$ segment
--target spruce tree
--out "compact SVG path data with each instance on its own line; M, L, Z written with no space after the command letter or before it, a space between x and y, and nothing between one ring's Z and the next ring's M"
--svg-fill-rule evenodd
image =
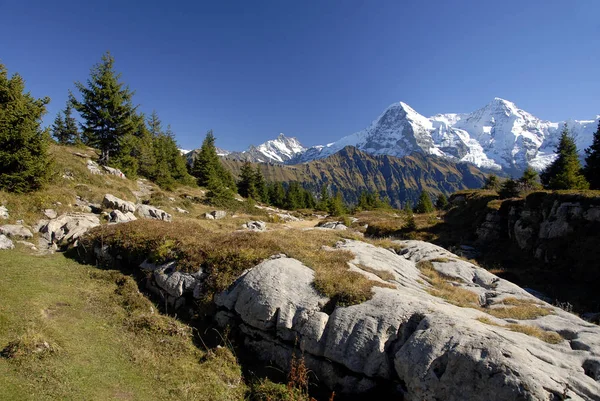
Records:
M541 185L538 181L539 175L532 167L528 166L524 171L522 177L518 181L519 186L521 191L532 191L536 190L541 189Z
M423 191L422 191L420 195L419 199L415 208L415 212L418 213L430 213L434 211L434 208L430 197L427 192Z
M333 216L340 216L346 213L345 207L341 191L337 191L335 195L329 199L329 202L327 210L328 213Z
M63 117L63 111L58 112L53 124L51 127L51 131L52 135L58 144L65 145L69 143L69 139L66 134L65 125L65 121Z
M64 112L64 123L65 135L68 139L69 144L77 145L81 144L81 136L75 119L72 115L73 108L70 102L68 100Z
M50 101L48 97L36 99L28 92L24 92L25 88L24 80L17 73L9 78L6 67L0 63L0 189L12 192L27 192L39 189L44 185L50 174L50 161L47 151L49 139L49 132L41 130L41 120L46 111L45 105Z
M500 183L498 178L495 174L491 174L487 176L483 186L482 189L491 190L499 190L501 184Z
M514 198L520 196L520 187L519 183L515 180L511 178L503 182L498 192L500 199Z
M441 194L437 197L435 207L439 210L445 210L448 208L449 204L447 197L443 194Z
M242 166L240 172L240 180L237 185L238 189L238 192L242 197L249 198L256 200L258 199L258 192L255 185L255 171L252 166L250 162L246 161Z
M330 200L328 188L327 184L323 184L321 188L319 201L316 206L317 209L323 211L327 211Z
M566 124L561 134L558 146L556 151L557 157L553 163L545 169L540 178L545 188L555 190L578 189L585 189L589 188L589 184L583 176L576 145L574 139L569 133Z
M584 174L590 184L590 189L600 189L600 120L598 126L597 130L593 136L593 141L590 147L585 150L586 156L585 161Z
M257 192L258 200L264 203L269 203L269 196L265 179L263 175L261 170L260 165L257 165L255 170L254 179L254 184Z
M279 208L283 208L285 201L285 189L280 181L275 183L268 184L269 200L270 204Z
M85 84L78 82L74 83L82 96L82 101L78 101L72 93L70 96L70 100L74 107L80 114L84 121L83 128L83 136L87 145L99 148L101 152L100 162L107 165L112 157L120 152L121 139L135 130L135 125L133 118L136 108L132 103L133 92L120 81L121 74L117 73L114 68L114 59L108 52L103 55L100 63L94 66L91 70L90 77Z
M209 181L214 177L218 183L223 186L232 189L236 187L234 179L230 172L223 167L217 154L215 144L215 138L211 130L207 132L207 134L198 153L195 158L191 169L191 173L197 180L197 185L208 187Z

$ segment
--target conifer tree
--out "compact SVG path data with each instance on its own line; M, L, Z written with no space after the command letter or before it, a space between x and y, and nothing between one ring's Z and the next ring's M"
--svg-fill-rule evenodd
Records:
M593 141L590 147L585 150L586 156L585 161L584 174L587 180L589 181L591 189L600 189L600 120L599 122L597 131L593 134Z
M346 213L346 212L341 191L337 191L334 196L329 199L329 204L327 210L328 213L333 216L340 216Z
M434 208L430 197L427 192L423 191L422 191L420 195L419 199L415 208L415 212L418 213L430 213L434 211Z
M284 206L285 200L285 189L280 181L275 183L268 184L269 199L269 203L274 206L281 208L285 207Z
M300 187L299 183L294 181L289 183L287 190L284 204L286 209L290 210L294 210L304 208L304 198L301 187Z
M64 123L65 135L68 139L68 143L75 145L81 144L81 135L77 126L76 120L72 115L73 108L70 101L67 102L64 112Z
M445 210L448 208L449 204L447 197L443 194L441 194L437 197L435 207L439 210Z
M518 181L519 186L521 191L531 191L541 189L541 185L538 181L539 177L538 173L529 165L524 171L522 177Z
M133 118L136 108L132 103L133 92L119 80L121 75L114 70L114 59L108 52L103 55L100 63L94 66L91 70L90 76L85 85L80 82L74 83L82 96L82 101L77 100L74 95L70 93L70 100L74 107L80 114L84 121L82 126L85 143L90 146L98 147L101 152L100 162L107 165L112 157L120 152L121 139L135 130L135 125Z
M548 189L558 190L565 189L585 189L589 188L589 184L583 176L576 145L574 139L569 133L565 123L556 151L557 155L556 160L544 170L540 177L543 185Z
M254 179L254 184L257 192L258 200L264 203L269 203L269 196L266 183L259 164L257 165L255 170Z
M212 131L208 131L199 152L195 158L191 169L191 173L197 180L198 185L208 187L209 181L213 178L215 178L213 185L217 183L230 189L236 188L235 181L230 172L223 167L217 154L215 144L215 138Z
M405 202L404 212L406 221L405 222L402 227L403 230L412 231L416 230L417 228L412 207L410 201Z
M503 182L498 192L501 199L514 198L519 196L520 192L519 183L515 180L511 178Z
M489 174L486 178L484 185L481 189L494 190L499 190L501 184L500 183L497 176L494 174Z
M69 139L66 134L65 125L65 121L63 117L63 111L58 112L53 124L51 127L51 131L52 135L55 139L58 144L65 145L69 143Z
M258 199L258 192L255 185L255 171L252 166L250 162L246 161L242 166L240 172L240 180L237 187L238 188L238 192L242 197L249 198L256 200Z
M48 179L50 171L50 161L47 152L49 137L49 132L41 130L41 119L46 111L45 105L51 100L47 97L39 99L34 98L29 92L25 92L25 84L23 79L16 73L9 78L6 67L0 63L0 189L12 192L27 192L40 189Z
M323 184L321 188L319 201L316 206L316 208L322 211L327 211L330 200L328 188L327 184Z

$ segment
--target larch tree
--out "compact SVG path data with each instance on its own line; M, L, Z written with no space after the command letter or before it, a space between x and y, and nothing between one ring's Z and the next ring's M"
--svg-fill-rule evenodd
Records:
M74 83L81 94L82 100L80 101L71 93L70 100L74 107L80 114L83 120L83 137L87 145L97 147L101 152L100 163L105 165L109 163L111 157L120 153L121 139L134 132L136 127L134 119L136 108L132 103L133 92L124 83L120 81L121 75L114 70L114 59L108 52L102 56L101 62L95 65L91 70L90 76L85 85L79 82Z
M0 63L0 189L12 192L28 192L39 189L47 182L50 172L50 160L48 154L49 133L41 129L41 120L46 111L46 106L51 100L47 97L36 99L29 92L25 92L25 83L21 76L17 74L8 77L8 72L5 66Z
M585 150L586 156L585 161L584 174L587 180L589 181L591 189L600 189L600 120L598 126L597 130L593 136L593 141L590 147Z

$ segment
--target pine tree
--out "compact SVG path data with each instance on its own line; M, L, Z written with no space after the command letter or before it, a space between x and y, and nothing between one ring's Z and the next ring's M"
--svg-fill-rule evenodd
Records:
M330 200L328 188L327 184L323 184L321 188L319 201L316 206L317 209L323 211L327 211Z
M518 182L511 178L503 182L498 192L500 199L514 198L520 196L520 187Z
M584 174L590 184L590 189L600 189L600 120L599 122L597 131L593 134L593 141L590 147L585 150L586 156L585 160L586 164L584 168Z
M135 124L132 118L136 108L132 103L133 92L120 81L121 75L114 70L114 59L108 52L102 56L102 61L91 69L90 77L85 85L79 82L74 83L84 99L79 102L71 93L70 100L74 107L80 114L84 121L83 128L83 136L87 145L98 147L101 152L100 162L107 165L112 157L120 152L121 139L135 130Z
M405 202L404 212L406 221L405 222L402 227L403 230L412 231L416 230L417 228L412 207L410 201Z
M215 138L212 131L208 131L199 152L194 159L191 173L197 180L198 185L208 187L209 182L213 177L223 186L230 189L236 188L235 181L230 172L223 167L217 154L215 144Z
M430 197L427 192L423 191L422 191L420 195L419 199L415 208L415 212L418 213L430 213L434 211L434 208Z
M251 198L257 200L258 196L258 192L255 185L255 172L250 162L246 161L242 166L240 172L240 180L237 186L239 194L243 197L247 198Z
M66 134L65 125L65 121L63 117L63 111L58 112L51 129L52 136L54 137L58 144L65 145L69 143L69 139Z
M565 189L585 189L589 188L589 184L583 176L576 145L574 139L569 133L566 124L561 134L559 143L556 150L557 156L556 160L541 174L541 180L543 185L548 189L558 190Z
M435 207L439 210L445 210L448 208L449 204L447 197L443 194L441 194L437 197Z
M47 151L49 139L49 132L41 130L41 120L46 111L45 105L49 103L49 98L36 99L28 92L24 92L25 88L24 80L17 74L9 78L6 67L0 63L0 189L12 192L27 192L40 189L48 179L50 171L50 161Z
M275 183L268 184L269 199L269 203L274 206L281 208L285 207L284 206L285 200L285 189L280 181Z
M290 182L287 189L284 204L285 208L289 210L295 210L300 209L305 207L304 203L304 199L303 195L302 190L298 182Z
M329 204L327 210L328 213L333 216L340 216L346 213L345 207L341 191L337 191L335 195L329 199Z

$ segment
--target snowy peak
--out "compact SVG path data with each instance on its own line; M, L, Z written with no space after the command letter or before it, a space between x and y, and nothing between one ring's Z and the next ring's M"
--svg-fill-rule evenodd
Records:
M292 137L288 138L281 132L276 139L268 141L256 147L255 150L263 155L270 161L282 163L293 158L296 154L303 153L307 150L296 138Z

